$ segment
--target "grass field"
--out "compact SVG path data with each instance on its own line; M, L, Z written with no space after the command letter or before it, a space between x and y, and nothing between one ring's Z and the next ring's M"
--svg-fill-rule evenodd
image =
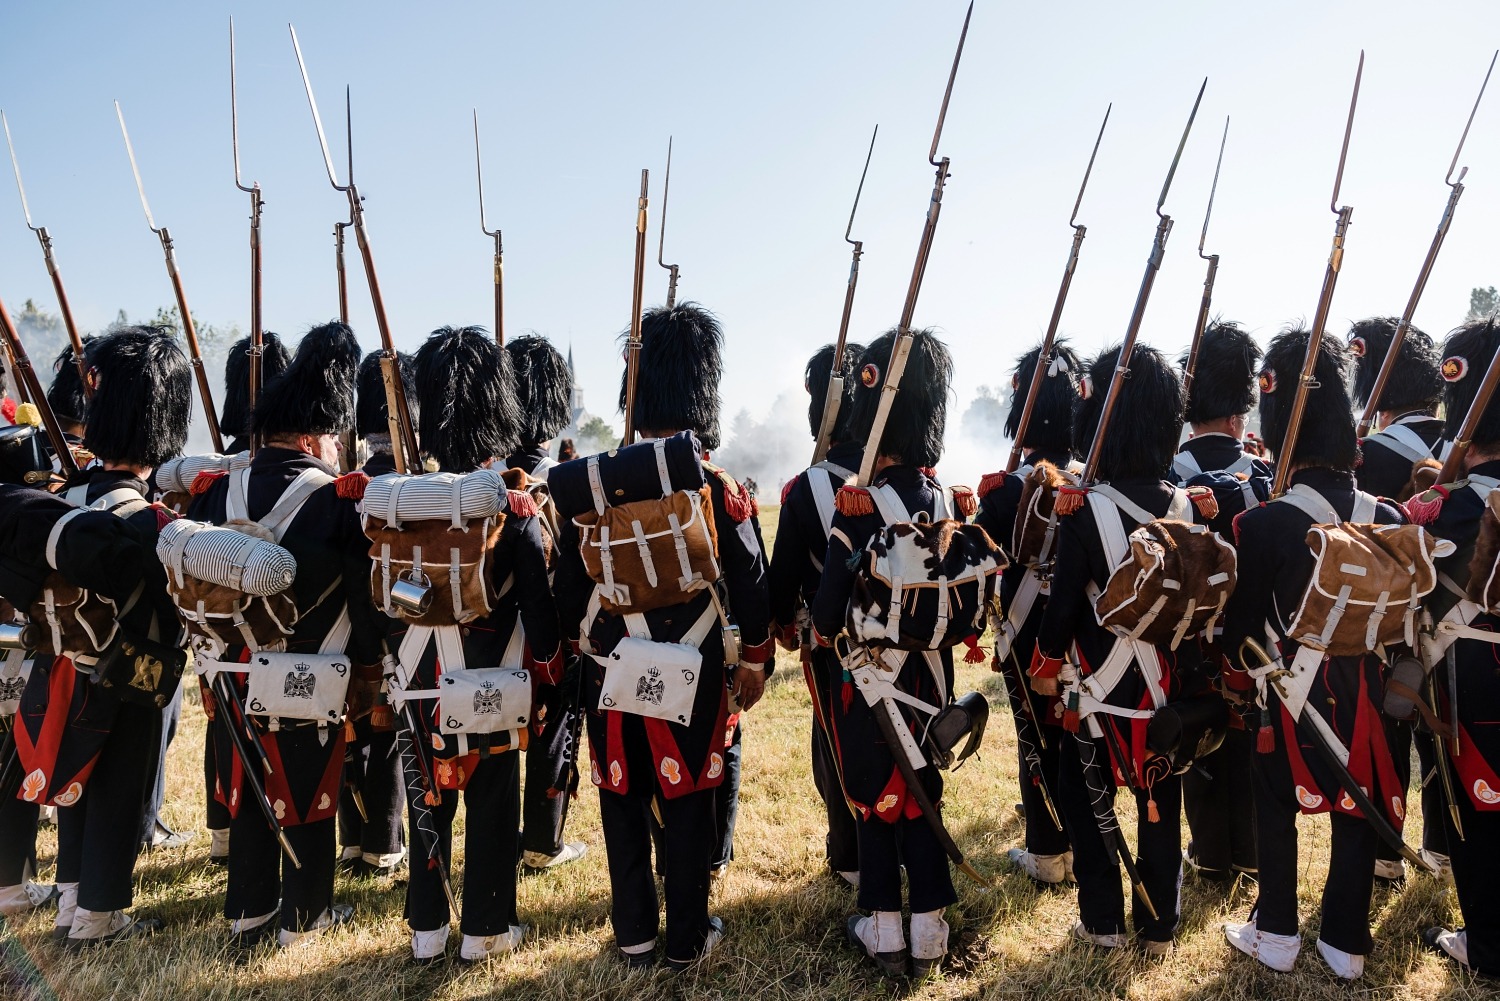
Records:
M1456 920L1454 895L1433 880L1414 875L1400 891L1378 891L1371 910L1376 943L1364 980L1351 987L1335 979L1313 950L1318 894L1326 869L1326 820L1304 818L1301 899L1305 946L1295 974L1275 974L1229 949L1217 927L1226 920L1244 920L1254 888L1224 889L1186 877L1180 948L1167 960L1154 963L1129 952L1105 954L1071 943L1068 932L1077 914L1070 893L1037 890L1021 875L1005 872L1005 850L1019 843L1014 742L997 677L983 667L960 666L960 689L983 689L997 710L981 756L950 777L945 807L949 827L977 867L998 877L990 891L957 876L961 900L947 916L954 929L952 959L944 978L912 987L885 981L843 943L842 922L853 906L853 892L825 874L821 807L813 794L807 761L809 709L800 669L785 655L763 703L745 718L745 774L734 864L714 892L713 908L727 923L729 935L713 955L687 974L627 973L615 959L608 920L609 890L595 791L587 786L570 814L568 837L589 843L588 857L553 873L521 879L520 914L535 933L517 954L481 967L411 967L401 878L338 881L337 897L356 906L356 922L290 952L263 950L240 963L225 947L222 870L207 866L208 842L202 828L201 751L205 723L196 704L184 708L184 726L172 750L168 818L173 827L201 830L188 848L141 857L136 912L161 917L167 926L154 939L78 955L49 944L50 912L10 923L0 936L0 997L20 999L355 999L359 1000L531 998L576 1000L661 997L767 1001L785 998L912 998L1361 999L1495 998L1496 992L1420 949L1419 932L1430 924ZM56 831L46 828L40 841L44 861L53 857ZM775 508L762 514L770 544Z

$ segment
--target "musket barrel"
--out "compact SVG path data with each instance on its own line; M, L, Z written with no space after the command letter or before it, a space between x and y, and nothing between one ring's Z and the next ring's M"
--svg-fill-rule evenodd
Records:
M1078 261L1082 242L1086 235L1086 226L1075 225L1073 238L1063 277L1046 332L1028 388L1017 427L1017 433L1007 460L1006 472L1011 473L1019 468L1024 450L1023 441L1033 415L1042 385L1055 353L1055 340L1061 317Z
M394 417L400 424L399 431L393 435L393 443L399 440L404 449L407 464L405 468L398 467L398 472L414 471L420 464L420 454L405 397L404 386L399 376L398 357L390 327L366 229L358 193L352 183L346 188L351 208L352 223L354 227L383 349L393 371L387 378L388 417Z
M495 331L497 342L503 347L505 342L504 319L503 266L503 253L501 232L497 230L495 234L495 250L493 264Z
M178 308L201 401L205 411L205 418L214 451L222 453L224 449L211 387L203 359L195 325L187 303L184 287L176 261L172 240L167 228L163 227L158 231L174 295Z
M73 350L75 363L81 379L86 399L92 399L93 389L87 377L87 367L84 357L84 347L53 252L51 238L45 227L38 227L36 232L43 251L45 264L58 301L65 329L68 335Z
M1195 323L1194 335L1190 345L1187 363L1183 375L1184 394L1190 390L1196 371L1196 365L1203 335L1205 331L1212 303L1213 291L1220 256L1216 254L1209 257L1200 308Z
M639 369L639 354L641 346L644 269L646 249L649 170L644 168L641 172L641 184L637 210L631 323L627 349L627 370L624 445L633 444L636 429L634 423L634 406Z
M349 307L347 277L344 252L345 242L345 236L344 231L348 224L341 222L335 224L334 232L335 238L336 266L338 289L338 305L340 321L347 325L349 321Z
M261 217L261 195L258 185L251 190L252 208L250 235L251 296L250 322L251 326L248 359L248 413L252 413L263 383L263 359L264 333L262 309L262 252L260 223ZM257 452L257 441L252 433L249 437L249 449L252 456ZM248 427L243 430L247 433L252 429Z
M70 477L78 472L78 466L61 428L60 423L51 407L11 316L3 301L0 301L0 335L4 339L6 348L15 363L15 369L30 395L32 404L37 407L60 468L65 476Z

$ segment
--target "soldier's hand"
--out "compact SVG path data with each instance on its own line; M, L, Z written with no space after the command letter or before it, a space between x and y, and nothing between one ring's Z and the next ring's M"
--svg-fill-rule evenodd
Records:
M741 711L748 711L762 698L765 685L765 673L763 665L751 664L740 664L734 669L732 692Z
M1041 677L1033 676L1029 679L1033 691L1042 696L1053 697L1060 694L1060 686L1056 677Z

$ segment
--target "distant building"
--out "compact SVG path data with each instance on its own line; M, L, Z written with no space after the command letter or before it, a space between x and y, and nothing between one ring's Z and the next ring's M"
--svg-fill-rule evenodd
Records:
M567 360L572 386L570 409L571 419L569 425L560 432L552 446L552 450L555 455L558 439L570 438L579 443L581 427L594 418L586 409L584 403L584 391L576 375L572 349L570 344L567 355Z

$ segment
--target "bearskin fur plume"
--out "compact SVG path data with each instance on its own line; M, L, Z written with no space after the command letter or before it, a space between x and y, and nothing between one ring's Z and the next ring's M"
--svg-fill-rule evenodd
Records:
M1450 333L1443 347L1444 400L1445 410L1445 438L1452 440L1456 438L1483 381L1487 370L1500 343L1500 331L1493 318L1470 321ZM1500 441L1500 392L1486 407L1472 437L1475 446L1491 446Z
M1200 343L1195 371L1188 389L1185 417L1187 424L1196 425L1249 414L1256 404L1256 380L1263 351L1250 335L1235 323L1215 320L1205 328ZM1188 355L1185 351L1178 363L1186 370Z
M1124 380L1106 432L1097 472L1104 481L1143 477L1162 477L1167 473L1179 444L1183 422L1184 392L1178 373L1161 352L1138 342L1130 358L1128 375ZM1073 449L1080 456L1088 456L1121 349L1118 345L1105 350L1089 362L1073 417Z
M670 309L663 306L650 309L644 314L633 422L635 429L668 432L694 430L705 450L715 450L721 445L719 385L722 377L722 330L716 316L697 303L683 302ZM622 375L619 405L623 413L625 401L625 376Z
M71 344L63 348L53 363L53 380L46 393L47 400L53 411L60 420L81 425L85 421L87 409L87 398ZM85 369L91 344L97 340L96 335L87 335L82 338L85 351Z
M220 427L226 437L237 438L247 434L249 421L249 353L250 339L248 336L235 342L229 350L225 370L225 395L220 417ZM284 372L290 361L290 355L277 334L268 331L263 333L261 383L262 387Z
M1065 451L1071 447L1072 410L1077 397L1078 378L1082 370L1081 361L1063 338L1054 341L1054 358L1039 388L1034 409L1021 445L1024 449L1038 449L1050 452ZM1039 345L1020 357L1012 373L1012 395L1004 429L1007 436L1014 440L1018 433L1021 416L1041 349Z
M378 349L366 355L359 366L356 383L356 435L364 438L374 435L389 435L386 395L381 363L384 352ZM420 407L415 388L415 361L410 353L398 352L398 365L412 421L420 427Z
M1287 329L1272 339L1263 359L1260 377L1261 438L1278 463L1289 461L1299 465L1312 465L1347 471L1354 468L1358 453L1351 399L1348 391L1349 355L1344 344L1326 335L1320 339L1321 348L1313 375L1318 385L1309 391L1293 456L1282 456L1281 447L1305 358L1309 335L1305 329Z
M354 426L354 382L362 353L352 330L342 322L332 321L308 331L301 340L290 363L280 376L266 383L256 403L252 419L254 433L268 438L288 434L344 434Z
M1376 410L1400 413L1415 411L1434 412L1443 394L1444 381L1440 372L1441 358L1436 345L1429 335L1412 325L1403 339L1398 359L1390 374ZM1361 407L1366 406L1398 325L1398 317L1362 319L1351 327L1348 340L1354 368L1353 389L1355 403Z
M864 350L863 345L846 342L843 354L838 360L837 372L832 372L836 344L824 345L809 359L805 368L804 383L809 396L808 418L810 435L816 440L821 427L830 376L835 373L843 378L843 398L839 406L830 440L836 443L848 440L854 390L858 379L856 363Z
M85 350L94 392L88 406L83 446L102 460L155 467L180 453L186 443L192 411L192 378L189 364L173 333L165 327L138 326L122 328L98 339Z
M520 434L522 445L537 445L552 439L571 422L572 374L565 359L546 338L532 334L508 340L505 348L510 357L516 383L516 393L523 417Z
M905 465L926 468L935 467L943 454L947 409L953 374L953 362L947 347L930 328L912 331L913 341L877 452ZM875 340L861 356L854 378L857 382L851 418L851 439L868 443L897 334L894 328Z
M483 328L471 326L462 328L442 327L432 333L415 355L415 393L420 403L420 436L423 449L444 471L469 472L494 458L508 455L518 448L523 420L516 394L510 356Z

